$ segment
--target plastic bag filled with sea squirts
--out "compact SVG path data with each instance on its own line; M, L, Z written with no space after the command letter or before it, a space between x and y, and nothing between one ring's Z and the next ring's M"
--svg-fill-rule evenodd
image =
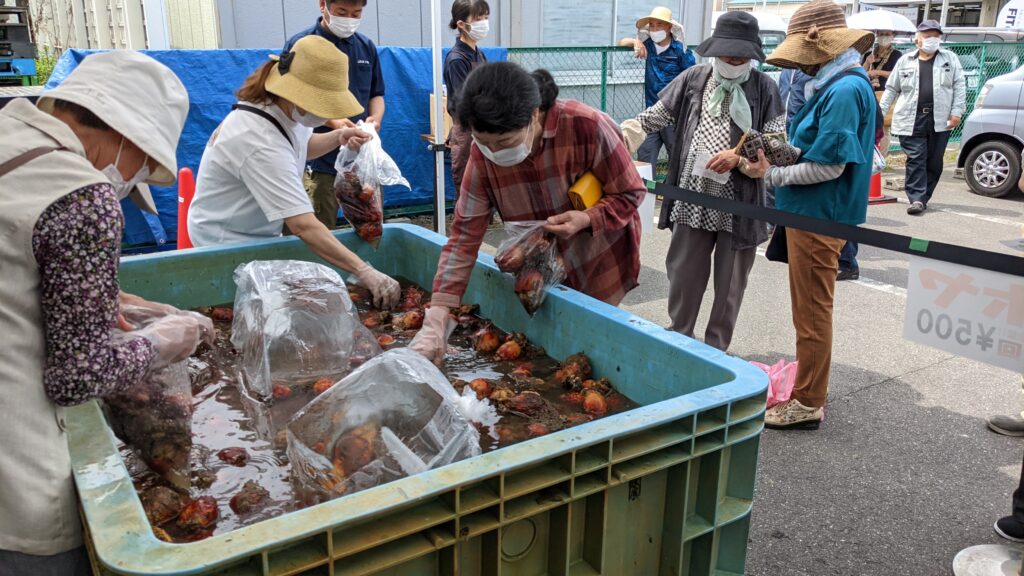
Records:
M356 127L370 134L371 138L356 151L344 146L339 153L335 165L337 173L335 181L335 193L345 218L353 227L358 236L376 248L382 236L383 230L383 185L400 185L411 189L409 182L403 177L396 163L384 150L372 123L361 122Z
M463 414L459 395L437 367L419 354L408 349L394 349L375 357L311 402L288 423L288 453L297 492L302 503L313 504L369 488L480 454L480 433Z
M539 309L546 297L548 288L564 281L566 277L565 265L554 236L544 230L545 221L522 221L518 222L506 222L504 227L509 236L500 244L495 257L495 262L501 271L513 274L515 278L514 290L528 314L533 315Z
M262 399L270 398L276 387L288 388L305 385L322 378L336 379L347 373L353 365L375 354L379 349L372 338L357 338L357 331L364 330L345 284L337 272L323 265L310 262L285 260L281 261L256 261L241 265L234 271L236 289L231 341L242 357L241 368L243 385L250 396Z
M190 486L190 454L192 443L192 402L191 383L186 360L150 371L137 383L120 393L107 397L105 401L110 411L112 427L118 437L133 449L147 466L177 488L186 489ZM120 310L126 321L137 328L146 327L165 315L147 308L122 304ZM114 339L129 339L134 337L131 333L114 329Z

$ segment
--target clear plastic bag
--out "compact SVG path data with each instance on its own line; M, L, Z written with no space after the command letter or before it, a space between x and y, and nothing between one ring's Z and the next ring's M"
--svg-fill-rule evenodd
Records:
M396 163L383 149L381 141L372 124L361 122L357 126L373 137L356 151L343 147L337 158L335 167L337 172L335 183L335 193L347 221L352 224L358 236L376 248L383 233L383 204L382 187L386 185L400 185L411 189L409 182L403 177Z
M487 400L470 402L461 398L438 368L419 354L409 349L397 349L385 352L363 365L310 403L292 419L287 428L287 449L297 493L304 503L311 504L352 493L480 454L480 434L464 413L484 414L497 418Z
M347 287L334 270L316 263L299 261L255 261L238 266L234 274L236 289L231 342L241 355L242 382L248 395L258 400L287 394L292 387L309 384L321 378L338 379L354 366L380 352L375 339L366 332L351 301Z
M172 485L183 490L190 487L190 465L192 409L191 379L188 371L187 360L148 372L142 380L121 393L107 397L105 401L109 409L112 427L117 436L136 451L140 458L150 469L164 477ZM137 328L143 328L165 315L152 309L122 304L120 310L126 320ZM120 340L135 338L134 334L115 329L114 338Z
M515 291L527 312L532 316L541 306L546 296L548 288L564 281L566 277L565 265L554 236L543 229L544 221L523 221L519 222L505 222L504 227L509 236L500 244L494 260L501 271L513 274L515 278Z

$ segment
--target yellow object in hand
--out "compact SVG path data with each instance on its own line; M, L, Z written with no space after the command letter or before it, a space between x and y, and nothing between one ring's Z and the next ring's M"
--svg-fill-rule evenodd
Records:
M597 204L603 196L602 184L593 173L588 171L581 176L570 188L568 194L571 202L575 210L583 211Z

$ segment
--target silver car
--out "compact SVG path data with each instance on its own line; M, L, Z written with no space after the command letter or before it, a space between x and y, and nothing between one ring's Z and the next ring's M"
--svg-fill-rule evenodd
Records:
M973 110L965 121L957 164L961 169L972 193L988 197L1002 197L1017 191L1017 183L1021 176L1022 152L1024 148L1024 114L1019 113L1024 105L1024 66L1012 72L992 79L985 83L978 94Z

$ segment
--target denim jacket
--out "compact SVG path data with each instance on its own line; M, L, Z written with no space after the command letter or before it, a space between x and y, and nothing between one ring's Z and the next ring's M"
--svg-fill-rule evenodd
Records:
M880 104L883 113L888 113L890 107L896 104L891 127L891 134L897 136L909 136L913 133L919 94L919 51L915 50L901 57L890 75ZM940 49L935 56L933 75L933 90L934 98L933 113L936 132L949 131L948 121L952 116L963 117L966 107L966 80L961 62L956 54L946 49Z

